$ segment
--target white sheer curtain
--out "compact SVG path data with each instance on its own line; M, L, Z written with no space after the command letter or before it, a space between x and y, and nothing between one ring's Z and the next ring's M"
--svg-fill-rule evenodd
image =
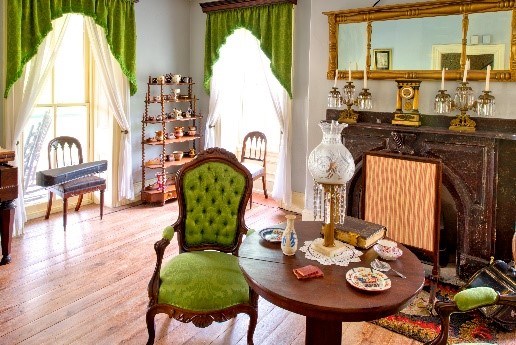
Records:
M220 146L220 140L217 140L216 133L216 125L220 118L221 114L221 102L222 88L218 84L218 78L212 76L211 80L210 87L209 113L207 117L206 124L205 135L205 143L204 148L206 149L211 147Z
M269 94L276 113L277 118L280 125L281 133L280 144L278 158L278 165L276 171L272 195L275 200L281 200L288 208L292 202L291 177L291 163L289 158L291 157L291 139L290 135L291 125L291 101L287 92L279 83L277 79L266 69L270 69L270 60L266 58L263 53L261 57L262 69L266 82L269 87Z
M107 97L111 109L116 120L122 131L122 139L120 143L119 161L118 168L118 197L119 201L125 198L130 199L134 199L134 192L132 170L132 152L131 148L129 83L122 71L119 64L112 55L105 37L105 33L103 28L97 25L91 17L85 16L84 18L87 34L91 44L93 55L100 77L103 88L102 90Z
M226 39L226 44L220 48L220 57L213 68L209 114L206 127L207 135L206 148L218 143L222 147L234 152L241 147L243 138L247 132L255 130L261 131L266 134L268 141L268 152L279 153L272 196L287 205L291 204L290 136L290 100L288 94L273 75L270 66L270 61L261 50L259 42L248 30L239 29ZM220 133L215 133L215 124L220 124Z
M26 220L26 216L23 193L23 157L21 146L16 144L21 140L22 132L31 114L38 96L44 85L45 80L54 65L55 59L68 23L69 15L65 15L52 22L53 29L46 37L40 45L37 54L25 65L22 76L15 82L8 96L6 103L6 111L4 119L4 133L7 145L11 146L6 148L16 152L15 164L18 168L18 197L15 202L16 207L14 227L14 237L23 234L23 227Z

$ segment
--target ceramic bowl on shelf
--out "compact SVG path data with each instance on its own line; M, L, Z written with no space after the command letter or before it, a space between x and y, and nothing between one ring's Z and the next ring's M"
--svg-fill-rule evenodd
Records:
M179 161L183 158L183 154L185 154L181 151L173 151L173 154L172 152L174 159L174 160Z
M196 134L196 130L190 130L187 132L189 136L195 136Z

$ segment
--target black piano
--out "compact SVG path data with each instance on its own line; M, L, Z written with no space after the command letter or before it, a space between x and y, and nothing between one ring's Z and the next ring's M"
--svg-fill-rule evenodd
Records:
M0 231L2 254L0 265L8 264L11 260L10 254L14 220L15 209L13 201L18 197L18 191L17 168L6 163L14 160L15 156L13 151L8 151L0 148Z

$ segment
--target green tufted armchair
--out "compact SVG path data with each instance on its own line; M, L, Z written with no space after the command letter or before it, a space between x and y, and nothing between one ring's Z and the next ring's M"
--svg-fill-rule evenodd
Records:
M240 269L236 257L243 235L249 231L244 222L245 208L251 194L252 178L248 170L243 167L232 153L220 148L211 148L198 155L196 159L184 165L177 175L176 186L179 209L178 219L173 225L165 228L162 239L154 245L157 256L156 268L148 286L149 302L146 317L147 327L149 336L147 344L153 344L155 336L155 314L164 313L182 322L191 322L198 327L208 327L213 321L220 322L226 321L241 313L247 313L250 318L247 339L248 344L253 344L253 337L258 315L258 295L248 286ZM162 264L165 249L175 233L177 233L180 254L171 259L167 264Z

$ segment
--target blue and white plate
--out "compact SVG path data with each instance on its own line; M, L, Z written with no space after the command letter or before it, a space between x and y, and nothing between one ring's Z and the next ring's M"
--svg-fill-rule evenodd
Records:
M280 243L284 230L283 228L276 227L272 227L270 228L266 228L259 231L259 234L261 238L269 242L275 242Z

